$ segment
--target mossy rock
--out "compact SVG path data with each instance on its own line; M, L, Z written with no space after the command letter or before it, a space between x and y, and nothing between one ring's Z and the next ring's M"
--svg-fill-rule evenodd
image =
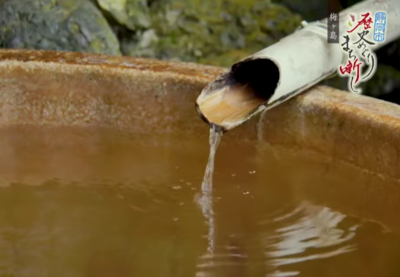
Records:
M293 32L299 25L302 17L291 12L283 6L273 4L265 0L215 0L211 1L195 0L157 0L147 1L147 5L142 5L133 12L131 7L138 6L139 0L130 0L116 1L125 4L121 6L105 6L105 2L111 3L111 0L98 0L107 11L113 15L117 21L125 25L130 31L119 36L122 50L125 55L149 57L163 59L171 59L211 64L223 66L229 66L241 59L276 42L281 38ZM149 23L147 27L138 21L139 18L147 18Z
M17 48L68 51L100 53L116 55L120 55L119 44L118 40L100 11L95 6L91 1L85 0L0 0L0 48Z
M121 24L127 27L132 30L136 30L144 28L149 28L151 25L150 9L146 0L98 0L98 3L102 9L107 11Z

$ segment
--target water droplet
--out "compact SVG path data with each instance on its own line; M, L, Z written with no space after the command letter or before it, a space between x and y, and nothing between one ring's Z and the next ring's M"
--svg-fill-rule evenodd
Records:
M233 177L234 177L237 175L235 174L230 175Z
M184 182L183 178L182 180L181 178L180 182Z
M188 182L185 184L189 186L193 183Z
M181 186L173 186L174 191L175 190L177 190L181 189Z
M179 169L179 166L176 166L175 169Z
M184 202L182 202L178 204L182 206L183 204L184 206Z
M356 225L351 227L350 226L349 231L356 231L360 226L361 225Z
M256 173L255 169L254 171L249 171L249 174L255 174Z
M243 192L244 195L247 195L251 192L245 191L247 192Z
M178 221L180 219L178 218L173 218L174 221Z

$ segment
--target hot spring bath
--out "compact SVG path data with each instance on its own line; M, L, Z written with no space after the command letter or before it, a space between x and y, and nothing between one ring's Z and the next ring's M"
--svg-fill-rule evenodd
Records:
M0 51L0 276L147 276L312 276L397 276L400 253L400 189L399 184L400 108L391 104L322 87L317 87L253 120L224 135L217 152L215 164L212 231L210 225L195 200L200 191L209 150L207 125L199 119L193 104L203 86L224 69L188 64L82 54L23 51ZM213 243L213 252L208 251Z

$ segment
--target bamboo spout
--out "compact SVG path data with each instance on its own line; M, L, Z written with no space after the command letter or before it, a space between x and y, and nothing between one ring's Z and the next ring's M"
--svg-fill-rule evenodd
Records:
M261 111L272 107L301 92L336 72L343 57L342 51L339 44L327 44L327 30L316 24L311 25L294 33L275 44L256 53L231 67L230 71L222 75L205 87L196 102L197 109L201 117L211 125L218 125L223 131L228 131L242 124Z
M196 108L202 119L209 124L215 126L224 131L230 130L244 123L261 111L270 109L297 95L336 73L347 57L339 43L330 45L327 41L328 30L326 25L327 19L305 25L300 29L276 43L254 54L238 63L233 65L229 71L223 74L205 87L196 101ZM350 14L360 15L367 12L373 15L377 12L386 12L388 20L385 41L375 44L372 50L376 50L400 37L400 23L398 19L400 15L400 0L367 0L353 6L341 12L339 16L339 26L346 26ZM340 38L347 32L344 27L340 27Z
M256 110L271 98L276 88L279 81L279 70L275 63L268 59L250 59L234 65L228 73L222 75L207 86L197 100L196 105L198 111L202 119L206 122L214 125L218 128L226 131L249 117Z

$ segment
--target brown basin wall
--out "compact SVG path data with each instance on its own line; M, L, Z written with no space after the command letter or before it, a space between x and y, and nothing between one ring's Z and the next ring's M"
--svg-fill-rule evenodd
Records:
M194 107L195 100L204 86L224 70L223 68L184 63L77 53L12 50L0 50L0 126L5 127L18 124L111 127L140 136L150 135L154 136L173 135L177 129L184 129L183 140L194 136L208 136L207 126L198 116ZM377 173L385 177L400 179L400 107L386 102L325 87L316 87L268 112L263 119L263 139L274 145L286 145L318 152L336 159L348 162L363 169ZM239 142L245 140L257 141L259 117L225 134L226 139Z

